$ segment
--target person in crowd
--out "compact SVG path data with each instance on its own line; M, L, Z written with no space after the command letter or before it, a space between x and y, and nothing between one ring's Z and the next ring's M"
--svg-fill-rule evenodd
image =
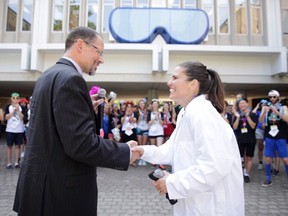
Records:
M19 99L19 105L21 106L22 112L22 113L24 116L23 118L24 126L23 141L20 149L21 153L20 156L22 159L24 156L24 154L27 143L26 130L26 125L28 121L28 105L29 101L25 98L21 98L23 99ZM19 159L20 162L20 157Z
M263 99L258 103L257 104L255 108L254 108L252 112L256 114L258 119L258 123L257 124L255 133L256 139L256 143L258 150L258 170L262 170L263 168L263 159L264 141L264 130L263 126L264 126L263 122L260 122L259 120L261 112L263 106L267 106L268 102L267 100Z
M132 107L132 111L133 113L137 113L138 111L138 105L136 104L135 103Z
M235 102L233 103L232 112L232 120L231 125L233 129L235 128L233 128L233 124L235 121L235 113L238 112L240 113L239 106L239 102L243 99L248 100L246 94L242 92L241 92L237 94L236 94L235 98ZM241 156L242 166L243 170L244 168L244 161L246 156L244 154L244 157ZM238 136L239 130L234 130L234 131L235 134L237 138ZM238 145L239 147L239 144Z
M287 135L288 111L287 106L280 104L280 93L276 90L270 90L268 96L271 103L267 106L263 106L260 116L259 121L265 123L264 135L265 141L264 155L265 157L265 165L266 179L262 185L264 187L268 187L272 185L271 172L271 167L272 159L276 157L276 152L278 153L278 157L282 159L285 166L286 173L288 176L288 165L287 148L286 143Z
M121 133L121 141L123 142L127 142L131 140L133 140L137 141L137 134L136 130L137 126L137 116L133 113L132 108L132 106L128 105L127 104L125 114L122 118L121 116L121 126L122 124Z
M173 102L168 102L169 107L169 111L173 114L172 115L171 121L174 128L176 127L177 115L176 108L175 110L175 105L173 105Z
M0 103L0 138L1 140L2 130L2 123L4 120L4 113L1 102Z
M25 125L25 134L27 142L28 145L29 139L29 123L31 112L31 108L30 108L32 97L33 96L29 97L29 101L27 107L28 108L27 115L27 121Z
M252 169L253 163L252 159L253 160L256 142L255 132L257 123L258 123L258 119L256 114L250 111L248 101L247 99L241 99L238 101L238 105L237 109L240 111L234 113L235 116L233 124L233 128L236 132L236 136L240 152L241 157L244 158L244 169L243 171L245 184L250 182L250 173ZM244 157L245 154L245 159Z
M89 89L89 94L92 95L93 95L97 94L100 88L99 86L91 86L90 91Z
M111 111L111 106L107 103L105 104L104 105L104 109L103 120L103 124L104 138L107 139L112 139L111 126L109 119L110 119Z
M138 145L147 145L148 141L148 134L149 126L147 120L147 112L145 99L142 99L138 101L137 117L138 115L137 124L137 137ZM138 165L141 166L145 166L146 164L147 163L143 160L139 160Z
M148 134L149 126L147 120L147 115L146 104L143 98L138 101L138 106L137 117L138 115L137 124L137 137L138 145L146 145L148 141ZM146 165L146 162L143 160L139 160L138 165L142 166Z
M118 142L121 140L120 130L121 128L121 120L119 108L117 103L113 103L112 108L111 115L110 113L109 119L110 127L112 136L108 138L114 138L112 139Z
M175 126L176 126L177 118L179 113L182 108L183 107L175 102L176 104L174 106L175 114L175 118L172 119L172 121L174 125Z
M223 117L226 122L232 127L232 122L233 116L232 111L232 107L226 100L224 101L225 107L224 112L222 114Z
M175 118L175 111L171 110L170 105L168 102L164 102L162 111L163 113L163 119L164 137L164 141L167 141L170 137L174 130L173 121L172 119Z
M178 65L172 74L172 78L168 83L170 90L170 99L175 101L183 107L178 115L177 124L169 140L164 144L158 147L153 145L147 146L137 146L131 150L137 152L141 155L141 159L157 164L168 164L172 165L173 173L164 172L164 177L152 183L162 196L168 193L170 199L176 199L179 201L173 206L174 216L180 216L187 215L191 216L195 215L245 215L243 180L240 156L235 136L232 129L223 118L221 114L224 110L224 89L218 73L199 62L188 61Z
M148 103L146 108L147 112L151 112L152 110L152 103Z
M119 110L118 105L117 103L113 103L111 106L111 111L109 117L110 132L109 133L109 139L113 140L117 142L119 142L121 138L120 132L121 126L121 119Z
M12 169L12 150L14 144L15 159L14 157L15 161L14 167L17 169L20 168L20 162L19 164L21 146L23 143L24 124L23 120L24 116L22 112L22 109L18 102L19 102L19 93L15 92L11 94L11 104L7 105L5 111L5 115L4 117L7 122L6 130L7 148L6 157L7 155L7 163L6 168L8 169Z
M159 102L157 99L153 99L151 103L152 105L152 110L148 112L147 117L147 119L149 127L148 135L149 135L150 144L153 145L159 146L163 144L164 137L164 133L163 122L164 124L163 117L163 112L160 112L159 109Z
M234 109L235 107L237 111L237 108L239 111L239 108L238 103L243 99L247 99L248 98L246 94L242 92L238 93L235 97Z
M118 143L100 137L95 120L95 112L104 99L97 99L97 94L90 96L83 74L94 75L99 65L104 63L103 53L104 43L100 35L93 29L86 27L77 27L69 33L65 42L65 52L63 57L59 59L55 65L46 70L36 82L32 96L31 113L29 124L29 140L20 172L18 181L13 209L20 215L38 216L42 215L97 216L97 198L96 167L103 167L121 170L127 170L130 163L140 156L131 151L129 145L133 146L138 143L134 141L126 143Z
M123 116L125 115L127 104L124 100L121 100L120 103L120 115Z

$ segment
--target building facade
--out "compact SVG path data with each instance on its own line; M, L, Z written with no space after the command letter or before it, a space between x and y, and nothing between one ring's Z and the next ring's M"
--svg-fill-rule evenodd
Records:
M218 72L225 85L226 97L232 98L239 92L245 92L249 97L256 98L266 97L269 90L276 89L284 96L288 97L288 71L287 67L288 27L288 0L283 0L124 0L0 0L0 98L9 97L10 93L16 91L25 96L31 96L35 82L47 68L51 66L63 55L65 39L71 30L78 26L89 26L101 34L105 42L104 64L99 67L95 76L85 76L88 86L96 85L117 93L119 98L131 99L144 97L166 99L168 98L168 90L167 83L175 66L187 60L197 60ZM207 13L209 20L209 31L207 37L199 44L169 44L159 35L150 43L118 43L109 31L109 18L112 10L119 7L127 8L156 8L201 9ZM174 19L170 17L162 19Z

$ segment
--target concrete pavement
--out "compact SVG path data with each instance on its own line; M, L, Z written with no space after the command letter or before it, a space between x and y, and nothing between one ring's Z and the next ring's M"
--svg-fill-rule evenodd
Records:
M150 181L147 175L155 169L150 165L135 168L131 166L127 172L118 171L109 169L98 168L98 187L99 191L98 202L98 216L133 216L137 215L142 216L167 216L172 215L172 208L164 196L159 196L156 190L151 186ZM283 164L281 164L280 175L272 178L273 184L270 188L262 188L261 185L265 179L264 171L258 171L256 162L255 161L251 175L251 182L245 185L245 206L246 216L279 216L288 215L288 179L285 173ZM19 171L15 169L11 170L6 170L6 147L5 140L0 140L0 216L13 216L18 215L12 209L15 192Z

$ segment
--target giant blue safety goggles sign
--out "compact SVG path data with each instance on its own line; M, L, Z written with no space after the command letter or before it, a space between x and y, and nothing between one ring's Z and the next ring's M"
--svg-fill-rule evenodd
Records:
M116 8L110 13L109 24L110 32L117 42L122 43L151 43L159 33L168 44L198 44L202 42L208 34L209 26L209 20L206 12L200 9L185 9L163 8Z

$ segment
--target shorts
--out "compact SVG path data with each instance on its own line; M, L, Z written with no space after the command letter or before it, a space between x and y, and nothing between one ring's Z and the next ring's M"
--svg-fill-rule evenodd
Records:
M164 135L158 135L154 136L149 136L149 138L154 139L156 139L158 137L164 137Z
M265 142L264 155L266 157L272 157L270 158L276 157L276 150L278 153L278 157L281 158L287 158L287 154L286 139L277 139L265 138Z
M264 139L264 130L260 129L261 128L256 128L256 130L255 135L256 139Z
M239 148L241 157L245 157L244 156L244 153L246 149L246 154L245 156L250 157L254 157L254 155L255 147L256 143L239 143L238 146L239 144Z
M148 130L142 130L138 128L136 129L137 135L142 136L148 136Z
M17 145L21 145L23 142L23 131L22 133L18 133L6 132L6 138L8 147L9 146L13 146L13 144Z

